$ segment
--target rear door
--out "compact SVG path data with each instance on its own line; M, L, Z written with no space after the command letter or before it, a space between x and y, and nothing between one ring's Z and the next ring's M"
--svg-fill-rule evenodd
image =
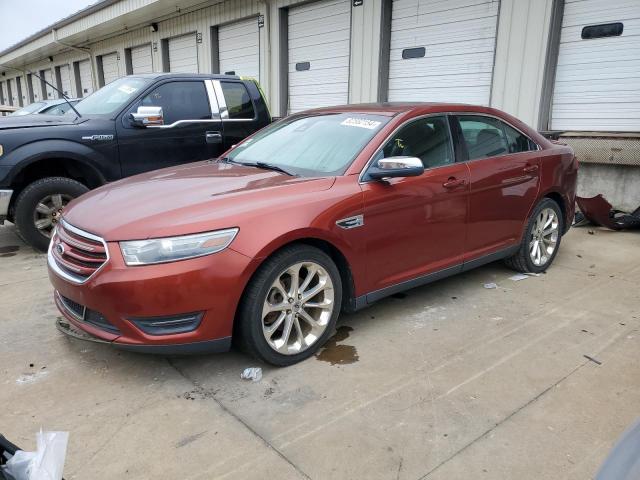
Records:
M218 109L212 87L201 80L169 80L153 87L123 115L118 124L118 138L122 172L126 176L150 170L217 157L222 151L222 124L218 114ZM164 125L159 127L137 127L132 125L129 119L129 114L136 111L139 106L154 106L162 108L164 116Z
M474 259L496 251L519 242L528 214L536 200L539 188L539 154L537 145L525 135L513 127L494 117L470 114L453 116L453 126L458 132L463 159L466 159L470 173L469 212L469 220L465 261Z
M469 171L466 163L456 163L446 115L435 115L411 121L394 133L373 161L394 156L409 156L421 158L426 171L418 177L390 179L386 182L369 180L362 185L365 206L364 217L364 227L367 239L367 277L371 283L367 289L374 292L387 287L392 288L400 283L447 269L449 274L461 269L465 243L469 178ZM375 294L369 301L376 300Z

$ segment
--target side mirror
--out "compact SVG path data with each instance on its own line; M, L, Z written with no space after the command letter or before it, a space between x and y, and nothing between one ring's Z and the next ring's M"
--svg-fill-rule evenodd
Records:
M379 160L369 169L368 174L370 178L378 180L387 178L406 177L418 176L424 173L424 167L422 161L417 157L397 156L395 157L384 158Z
M156 126L160 126L164 124L162 107L148 106L140 106L135 113L130 113L130 119L133 125L140 127Z

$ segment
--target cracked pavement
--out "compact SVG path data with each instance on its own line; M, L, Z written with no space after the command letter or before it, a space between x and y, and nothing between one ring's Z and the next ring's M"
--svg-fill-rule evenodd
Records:
M164 358L121 352L105 346L66 338L53 326L57 315L47 277L45 257L22 244L10 223L0 229L0 433L27 450L35 448L35 433L39 428L70 431L65 479L139 478L228 479L296 478L439 479L466 478L517 479L582 479L592 477L618 436L636 419L640 395L640 315L637 286L640 282L639 233L577 227L564 237L558 257L547 274L515 282L509 279L514 273L497 263L383 300L358 314L343 316L340 324L353 328L330 346L337 351L282 370L264 365L238 352L209 356ZM248 366L262 366L264 376L260 382L241 381L240 372ZM345 353L352 357L335 362L321 361ZM488 281L499 285L495 290L482 288Z

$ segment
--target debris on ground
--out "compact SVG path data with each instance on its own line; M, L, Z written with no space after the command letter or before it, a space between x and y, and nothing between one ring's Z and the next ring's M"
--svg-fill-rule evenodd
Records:
M254 381L255 382L260 381L262 378L262 369L258 367L251 367L244 369L244 370L241 375L241 379L250 380Z
M595 225L606 227L613 230L634 229L640 228L640 207L630 213L619 210L613 209L612 205L600 194L590 198L580 197L576 197L576 202L580 210L580 217L577 213L574 219L574 226L580 226L586 223L584 218ZM593 235L594 233L591 229L588 233Z
M583 355L583 357L592 362L596 363L598 365L602 365L602 362L588 355Z
M496 283L485 283L484 286L485 289L496 289L498 287Z
M49 431L43 432L42 430L36 434L37 450L34 452L22 451L0 435L0 452L4 458L7 458L6 464L1 467L3 476L16 480L62 480L69 433L58 431Z
M521 274L516 274L508 278L510 279L508 280L517 281L515 282L520 281L529 278L529 276L525 274L519 273Z

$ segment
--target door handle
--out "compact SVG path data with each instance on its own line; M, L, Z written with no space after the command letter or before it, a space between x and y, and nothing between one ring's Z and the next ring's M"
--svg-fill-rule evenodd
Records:
M211 144L222 143L222 133L218 132L209 131L205 133L206 142Z
M454 177L450 177L447 181L442 184L444 188L449 189L453 189L458 187L463 186L467 183L464 179L457 179Z
M534 173L538 171L539 170L539 166L537 165L528 165L523 168L523 172L526 173Z

